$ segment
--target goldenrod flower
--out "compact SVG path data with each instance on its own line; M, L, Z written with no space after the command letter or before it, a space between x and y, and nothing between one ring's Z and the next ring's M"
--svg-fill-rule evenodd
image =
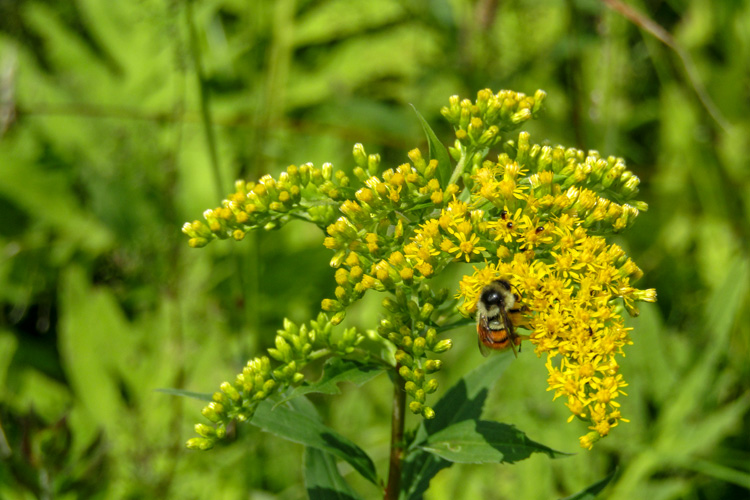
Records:
M301 327L287 324L268 353L278 366L273 370L267 357L252 360L234 384L225 384L203 414L219 427L200 426L190 446L204 449L220 438L231 418L248 419L257 404L272 393L301 382L312 347L350 355L360 336L348 329L339 343L330 343L330 329L342 321L348 307L370 289L389 293L382 303L386 313L377 332L393 344L411 410L427 419L436 416L425 400L437 388L436 381L426 376L440 368L440 361L426 358L426 353L440 354L452 346L451 339L437 339L437 328L445 318L446 293L433 293L428 281L455 261L473 262L490 259L459 283L460 313L473 317L482 289L495 279L507 279L518 294L523 316L519 329L524 327L537 355L547 357L548 390L570 410L570 420L585 420L588 430L579 443L587 449L623 421L619 402L627 385L617 363L625 346L632 343L621 314L620 299L627 313L637 315L637 301L655 302L656 291L635 289L632 283L644 274L619 246L609 244L603 235L628 228L647 204L631 200L638 194L639 179L626 169L624 160L561 146L531 145L529 133L521 132L515 140L506 140L503 135L539 113L546 94L539 90L532 96L505 90L495 93L486 89L479 92L475 102L453 96L441 112L453 126L457 140L449 151L457 161L453 174L443 160L423 158L418 148L407 153L410 162L381 172L379 155L367 155L362 144L355 144L353 177L329 164L291 166L276 177L265 175L256 182L237 181L234 191L218 207L204 211L204 220L184 224L182 229L193 247L203 246L215 239L242 239L252 228L276 229L293 218L310 221L325 231L324 246L332 251L330 264L335 270L334 298L324 300L320 307L331 314ZM493 161L487 159L488 150L503 140L503 152Z
M623 388L627 385L621 374L617 374L617 357L621 355L623 347L631 342L616 307L615 300L622 297L629 301L651 299L654 294L621 287L624 279L611 260L619 255L599 237L590 236L564 227L551 232L551 238L538 242L539 249L555 248L559 251L548 252L548 258L535 260L532 264L518 253L507 263L492 263L461 280L459 297L465 299L461 311L468 315L474 312L479 293L492 280L503 277L511 282L522 294L521 301L527 308L526 321L537 355L547 354L548 384L555 398L564 397L573 417L590 421L591 429L604 437L621 419L617 398L625 394ZM529 245L528 237L523 233L508 240L510 244ZM582 446L589 447L595 441L589 435L582 437ZM576 244L557 244L570 237Z
M465 258L466 262L469 262L472 255L477 254L487 249L486 248L477 246L479 239L477 235L473 234L467 239L467 237L462 231L455 234L458 240L458 244L449 241L449 244L447 250L450 253L456 253L455 260L460 260L462 256Z
M589 448L622 420L618 398L625 395L623 388L627 386L617 362L625 346L631 343L616 301L622 297L625 309L636 315L635 301L655 301L655 291L633 289L629 279L640 277L640 271L617 245L609 245L603 237L590 233L590 224L609 222L614 230L620 230L622 214L626 209L586 188L557 185L550 169L534 173L524 182L525 166L501 156L500 165L486 164L472 175L474 185L470 202L478 207L490 200L496 208L489 211L488 239L503 244L495 250L502 260L488 263L460 281L458 297L464 299L459 311L468 316L474 313L479 295L484 286L500 277L508 280L521 295L520 301L525 307L524 322L537 355L547 356L548 385L554 399L563 398L571 414L570 420L577 418L589 422L590 432L581 438L581 447ZM577 167L570 170L573 183L584 182L589 170ZM444 251L462 256L459 243L452 242L440 248ZM509 188L513 185L530 186L530 191ZM519 141L519 148L527 142L523 133ZM619 218L610 218L613 209ZM497 200L502 200L504 204L498 207Z

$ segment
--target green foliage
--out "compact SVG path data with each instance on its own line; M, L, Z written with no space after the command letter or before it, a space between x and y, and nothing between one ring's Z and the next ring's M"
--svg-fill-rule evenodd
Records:
M423 152L431 148L408 104L420 110L440 141L450 134L438 111L449 94L473 95L480 88L547 89L545 120L528 125L532 137L620 154L641 179L639 198L649 202L649 212L617 240L644 269L646 286L659 289L659 304L642 308L631 348L620 369L628 376L627 422L592 452L554 461L536 455L513 466L457 464L432 476L427 498L562 498L606 476L619 463L619 471L604 494L613 498L733 498L747 495L747 396L750 299L741 282L750 240L746 76L750 70L749 2L629 3L663 27L692 62L695 75L726 124L723 128L707 110L676 51L603 2L442 2L352 1L239 3L226 0L195 1L191 20L184 2L143 1L134 3L25 1L0 3L0 377L0 498L41 496L118 498L249 497L304 498L303 474L275 463L300 463L301 447L246 425L230 430L231 447L217 446L208 455L183 451L201 404L153 392L157 387L211 391L272 341L285 316L300 325L317 313L321 299L332 296L332 272L316 264L331 258L317 229L292 220L286 232L250 233L241 246L220 242L201 252L188 251L175 228L217 201L231 186L215 184L215 168L223 180L278 175L287 163L345 164L355 141L390 164L404 161L403 152L421 143ZM557 426L567 410L528 395L544 393L546 384L537 359L525 350L485 398L483 420L515 422L535 440L565 451L578 434L574 424ZM390 396L387 377L379 375L360 387L339 383L340 397L312 396L324 422L370 452L378 472L385 470ZM307 486L353 496L339 477L374 497L376 489L331 456L306 447ZM469 321L453 334L454 348L440 359L451 368L434 376L446 388L481 364ZM193 23L211 120L204 124L187 27ZM362 332L378 321L376 303L365 297L344 322ZM213 130L217 164L212 168L205 127ZM313 386L323 369L314 362L307 367ZM40 442L59 450L43 460ZM459 276L446 277L439 287L453 287Z
M297 407L290 411L284 406L278 406L271 410L272 403L263 403L258 410L253 418L252 423L262 429L284 438L322 451L347 462L364 477L375 484L379 484L374 464L368 455L355 444L328 427L319 422L315 417L302 414ZM294 399L292 403L304 401L304 399Z
M545 446L528 439L525 434L510 425L492 421L472 420L466 420L449 427L429 436L427 440L420 448L451 462L462 463L511 463L528 458L534 452L547 454L552 458L558 458L561 454Z
M498 356L487 361L464 377L448 390L436 405L436 419L423 421L417 431L412 446L420 446L427 442L430 436L459 422L478 420L481 415L489 390L502 375L510 363L510 356L502 357ZM409 487L404 489L403 498L421 498L427 489L431 479L441 470L451 465L448 461L438 456L421 449L406 458L404 466L404 476L413 478Z

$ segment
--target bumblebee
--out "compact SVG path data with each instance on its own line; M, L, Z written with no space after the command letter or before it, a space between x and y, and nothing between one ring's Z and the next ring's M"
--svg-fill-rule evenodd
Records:
M511 285L507 280L500 279L492 282L482 289L477 305L477 322L478 344L480 352L486 357L491 350L504 350L510 347L517 358L516 346L520 346L522 340L529 337L515 333L515 326L521 323L521 314L525 308L519 305L520 297L512 292Z

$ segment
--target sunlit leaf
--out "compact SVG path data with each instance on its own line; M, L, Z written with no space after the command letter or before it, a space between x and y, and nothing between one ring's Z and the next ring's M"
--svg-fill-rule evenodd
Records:
M86 273L79 266L71 266L66 272L62 282L61 318L59 334L59 348L62 356L64 369L70 384L77 396L96 421L111 428L112 433L116 431L116 418L124 411L125 403L112 372L117 351L123 352L130 333L127 322L112 293L106 289L93 289L88 283Z
M466 463L513 463L528 458L533 453L545 453L551 458L558 458L568 455L556 451L530 439L521 431L511 425L489 421L483 421L466 420L460 422L429 436L426 443L419 447L451 462Z
M514 359L508 352L500 355L494 356L469 373L452 386L434 406L436 416L433 420L426 421L425 428L428 434L432 434L459 421L479 418L490 389L501 376Z

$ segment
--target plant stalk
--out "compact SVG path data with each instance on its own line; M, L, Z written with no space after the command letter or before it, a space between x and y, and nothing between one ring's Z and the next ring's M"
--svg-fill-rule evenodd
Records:
M397 500L399 496L400 492L402 470L404 454L404 445L403 440L405 421L406 396L404 388L404 381L398 372L402 364L396 363L395 369L393 401L389 466L388 480L384 496L384 500Z

